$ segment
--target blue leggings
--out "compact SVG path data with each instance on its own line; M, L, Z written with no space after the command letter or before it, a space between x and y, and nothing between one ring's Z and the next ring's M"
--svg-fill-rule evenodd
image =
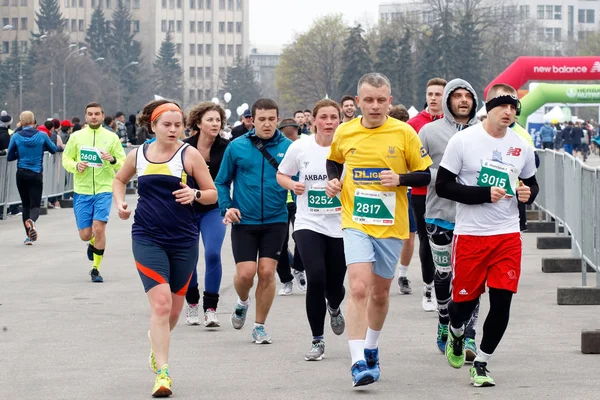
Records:
M196 220L201 236L204 248L205 268L203 306L204 310L211 308L216 309L217 306L222 275L221 250L227 227L223 224L219 209L214 209L205 213L200 213L196 214ZM199 300L198 280L197 267L193 272L185 299L191 304L197 304Z

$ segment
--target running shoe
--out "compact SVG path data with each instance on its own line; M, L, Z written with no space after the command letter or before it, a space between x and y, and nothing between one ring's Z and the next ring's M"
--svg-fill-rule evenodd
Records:
M205 311L204 316L204 326L207 327L220 327L220 324L217 315L216 310L212 308L210 308Z
M400 294L410 294L412 293L412 289L410 286L410 281L405 277L398 277L398 282Z
M378 348L374 349L365 349L364 354L367 366L373 377L375 381L378 381L380 377L380 369L378 353Z
M28 236L31 241L34 242L37 240L38 236L34 221L30 219L25 220L25 225L28 232Z
M148 330L148 334L147 334L149 342L150 342L150 354L148 360L150 370L155 374L157 374L157 366L154 353L152 347L151 337L150 330Z
M475 340L471 338L466 338L465 341L465 363L473 363L477 354L477 348Z
M449 326L446 324L442 324L438 322L437 336L437 340L436 338L438 349L443 353L445 353L447 338L448 340L448 332Z
M470 380L472 385L476 387L486 387L495 386L495 382L493 378L488 375L487 364L486 362L481 362L475 361L470 369Z
M436 311L437 307L435 299L434 294L433 288L427 288L427 286L424 286L423 291L422 308L427 312L432 312Z
M332 310L328 307L327 307L330 317L330 325L332 330L335 335L342 335L345 329L345 319L339 307L337 310ZM337 312L336 316L333 314Z
M199 312L199 308L198 304L190 304L186 302L186 324L190 326L200 325Z
M325 348L325 342L322 340L313 340L312 343L311 348L309 352L305 354L305 360L308 361L319 361L323 359Z
M362 386L371 384L375 382L375 378L372 374L372 371L368 369L366 361L360 360L353 364L351 368L351 373L354 387Z
M305 273L304 271L298 271L292 268L292 273L295 279L296 285L297 290L302 291L306 291L306 285L307 285Z
M91 272L90 270L91 281L95 283L102 283L103 281L103 279L99 272L97 268L92 268Z
M152 397L169 397L172 393L171 387L172 383L171 379L168 372L168 365L164 364L157 374L157 375L152 393Z
M236 307L231 315L231 323L234 329L238 329L236 330L242 329L245 323L248 307L249 306L244 306L236 303Z
M30 245L29 246L33 245L33 243L29 237L28 237L24 240L24 244L26 245Z
M271 344L272 340L271 336L267 334L265 330L264 325L261 325L254 328L252 332L252 336L254 343L259 344Z
M293 290L293 282L291 281L289 282L283 283L283 287L279 290L278 295L283 296L288 296L292 294Z
M448 333L448 339L446 343L445 353L448 362L451 367L456 368L461 368L464 364L465 359L464 340L464 335L459 337L455 337L453 333L451 328L449 326Z

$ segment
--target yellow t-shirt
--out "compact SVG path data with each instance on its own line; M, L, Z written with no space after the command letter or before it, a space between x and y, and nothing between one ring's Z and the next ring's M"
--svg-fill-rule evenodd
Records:
M408 239L409 232L407 188L403 186L390 188L381 185L379 175L384 170L391 170L398 174L424 170L431 165L432 161L413 128L401 121L390 118L379 128L369 129L362 126L360 117L339 126L336 130L328 159L345 165L346 171L341 192L342 214L342 228L351 228L359 230L375 238L389 238ZM356 215L360 215L362 203L355 204L355 195L358 191L369 191L369 195L375 195L387 192L395 192L395 209L393 213L393 224L387 225L355 222ZM387 210L394 210L394 205L388 203ZM394 194L382 194L387 196L393 199ZM386 203L382 199L380 204Z

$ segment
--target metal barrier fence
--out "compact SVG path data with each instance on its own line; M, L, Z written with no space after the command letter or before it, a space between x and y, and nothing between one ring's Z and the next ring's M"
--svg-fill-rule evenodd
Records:
M586 165L579 160L568 154L551 150L538 150L540 165L537 174L540 191L536 199L535 204L540 210L546 212L546 218L554 218L556 222L556 234L560 225L564 225L564 235L571 234L573 256L582 258L582 285L587 286L587 269L586 265L590 265L596 272L596 286L600 288L600 199L596 199L600 191L597 186L600 182L599 168Z
M62 166L62 153L51 154L46 151L43 158L43 184L42 201L46 207L49 198L64 198L73 192L73 175L67 172ZM4 220L8 211L8 207L12 205L20 204L21 201L16 184L16 180L17 162L8 162L6 156L0 156L0 214ZM136 146L124 148L126 154L133 150ZM135 185L136 176L130 183L131 186Z

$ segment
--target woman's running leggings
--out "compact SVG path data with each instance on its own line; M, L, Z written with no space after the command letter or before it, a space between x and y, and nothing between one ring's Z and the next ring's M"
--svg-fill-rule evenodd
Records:
M226 231L226 227L223 223L219 208L203 213L196 214L196 219L202 240L204 249L205 269L204 286L203 307L205 311L209 308L216 309L217 306L222 275L221 250ZM200 296L198 285L198 279L197 268L195 268L192 275L186 296L186 299L189 304L198 304Z
M17 170L16 177L16 182L22 204L22 218L24 225L26 220L30 219L35 222L39 218L41 201L43 188L43 174L26 169L21 168ZM27 234L27 228L25 228Z
M307 315L313 336L323 336L324 330L324 323L327 310L326 300L332 310L338 309L345 295L344 280L346 272L346 265L342 238L334 238L309 230L303 229L294 232L294 238L304 264L307 279L306 308Z

